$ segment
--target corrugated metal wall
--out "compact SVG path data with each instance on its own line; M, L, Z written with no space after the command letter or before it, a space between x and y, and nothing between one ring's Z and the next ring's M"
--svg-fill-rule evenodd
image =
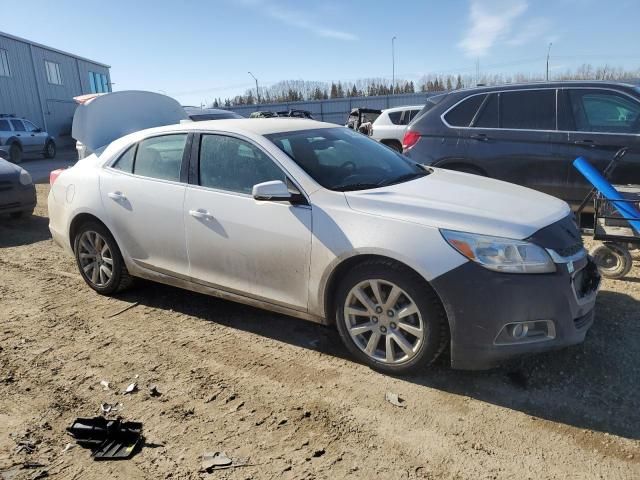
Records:
M315 119L336 124L345 124L349 113L353 107L383 109L400 106L417 105L423 105L428 97L435 94L423 92L421 93L363 97L353 97L334 99L313 101L237 106L232 107L228 109L247 117L254 111L279 111L293 109L309 110Z
M72 98L90 92L89 71L105 74L109 79L109 69L101 65L90 62L59 52L25 42L0 34L0 48L6 49L11 73L10 77L0 76L0 113L12 113L25 118L46 129L51 134L60 138L61 143L70 142L71 124L76 105ZM45 64L45 60L59 64L62 85L49 84Z

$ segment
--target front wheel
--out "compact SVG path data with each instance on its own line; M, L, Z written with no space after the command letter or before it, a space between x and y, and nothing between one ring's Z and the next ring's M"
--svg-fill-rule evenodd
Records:
M97 292L104 295L110 295L128 288L132 282L132 278L129 274L119 249L112 235L104 226L96 222L88 222L80 227L74 239L74 252L79 270L86 283Z
M633 266L633 260L629 250L622 245L614 243L604 243L593 249L590 253L603 277L614 279L620 279L627 275Z
M448 339L446 314L436 294L423 278L408 268L391 261L373 260L358 265L351 270L340 283L337 293L336 312L337 327L342 340L351 353L364 363L381 372L395 374L407 374L424 368L435 361L446 347Z
M22 162L22 149L19 144L15 143L13 143L10 148L9 152L10 160L11 163L18 164Z

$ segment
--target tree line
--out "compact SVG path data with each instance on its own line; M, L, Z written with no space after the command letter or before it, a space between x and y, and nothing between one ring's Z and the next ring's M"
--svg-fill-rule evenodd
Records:
M210 106L214 108L271 103L278 103L369 96L376 96L422 92L442 92L472 87L480 84L485 85L539 81L545 80L542 75L528 73L502 74L477 73L473 74L442 75L436 74L423 75L417 82L404 79L396 80L395 85L383 78L366 78L353 81L322 82L316 81L292 80L281 81L259 90L259 100L256 94L256 89L249 89L242 95L223 99L217 97ZM626 70L619 67L615 68L607 65L596 67L584 63L580 68L553 74L549 80L594 80L627 81L640 78L640 68L635 70Z

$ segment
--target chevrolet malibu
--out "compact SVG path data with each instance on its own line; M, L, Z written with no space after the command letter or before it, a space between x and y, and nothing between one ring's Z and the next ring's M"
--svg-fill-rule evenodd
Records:
M184 123L138 131L110 142L68 170L52 172L49 200L50 228L54 240L75 257L80 273L88 285L100 294L111 295L130 287L135 276L337 327L342 341L355 358L382 372L400 374L423 369L448 349L453 368L486 369L513 357L581 343L593 321L599 276L586 252L566 202L513 184L463 173L423 166L362 135L335 125L308 120L270 119Z

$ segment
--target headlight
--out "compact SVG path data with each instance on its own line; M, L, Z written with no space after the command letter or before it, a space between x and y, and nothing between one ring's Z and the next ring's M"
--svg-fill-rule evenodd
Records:
M32 178L30 174L25 170L21 169L19 181L20 181L20 184L26 186L32 184Z
M441 234L450 245L465 257L491 270L509 273L547 273L556 271L555 264L547 252L542 248L534 244L524 241L445 230L441 230Z

